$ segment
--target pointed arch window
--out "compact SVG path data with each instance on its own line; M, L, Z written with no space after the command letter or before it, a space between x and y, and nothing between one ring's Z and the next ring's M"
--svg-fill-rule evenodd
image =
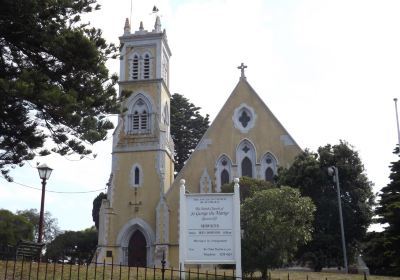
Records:
M222 169L221 176L221 185L228 184L230 180L229 179L229 173L225 168L223 171Z
M151 110L149 103L143 95L139 94L134 100L130 110L131 113L128 116L127 134L146 134L151 132L150 124Z
M139 185L140 183L140 171L138 167L135 167L134 174L134 185Z
M265 181L273 182L274 180L274 173L271 167L268 167L265 171Z
M139 187L143 185L143 173L142 169L139 164L134 164L131 169L130 174L130 182L131 187L135 187L133 188Z
M242 172L242 176L246 176L252 178L253 176L252 168L252 164L251 160L247 157L245 157L242 161L241 166Z
M255 170L256 158L256 152L254 146L251 141L247 140L249 139L245 139L240 142L240 143L237 148L236 153L236 159L238 166L239 176L243 177L244 176L250 177L252 178L256 178Z
M216 166L216 192L221 192L221 187L222 185L230 183L232 180L232 165L231 161L228 156L224 155L221 155L217 161Z
M263 174L263 178L265 181L274 182L277 174L277 161L275 157L275 156L268 152L268 153L265 154L261 161L261 166Z

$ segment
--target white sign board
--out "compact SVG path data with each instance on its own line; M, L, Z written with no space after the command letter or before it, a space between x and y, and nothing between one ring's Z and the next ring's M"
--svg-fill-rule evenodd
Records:
M181 179L180 194L180 215L179 257L180 267L184 270L184 264L236 264L236 277L241 277L241 250L240 217L239 179L235 179L234 193L218 193L186 194L185 187L185 181Z
M186 244L187 248L185 252L186 263L235 263L234 255L233 224L233 194L186 194Z

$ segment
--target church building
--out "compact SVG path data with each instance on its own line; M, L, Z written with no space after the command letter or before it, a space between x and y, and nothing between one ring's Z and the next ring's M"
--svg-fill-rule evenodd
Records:
M120 70L119 91L126 96L123 103L123 109L113 136L111 180L106 199L101 202L97 260L133 266L160 266L163 253L168 266L179 267L179 180L186 179L186 190L192 193L204 193L221 192L221 186L237 177L246 176L269 181L273 180L279 166L288 167L302 150L249 84L245 76L245 65L238 67L241 71L239 81L183 168L174 179L174 144L170 134L170 115L169 66L171 54L165 30L161 29L160 19L157 15L153 31L146 31L141 23L138 31L131 32L130 23L126 20L123 34L120 38Z

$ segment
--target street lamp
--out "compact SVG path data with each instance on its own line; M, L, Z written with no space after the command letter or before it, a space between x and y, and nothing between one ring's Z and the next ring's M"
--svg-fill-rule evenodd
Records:
M44 218L44 208L45 192L46 180L48 180L50 176L53 169L49 167L45 164L42 164L37 167L40 179L42 179L42 187L41 204L39 222L38 241L36 242L41 243L42 243L42 239Z
M339 214L341 230L342 244L344 263L345 273L348 273L348 268L347 257L345 241L344 229L341 202L340 188L339 183L339 176L337 167L333 166L332 166L328 168L328 175L333 177L333 181L336 182L337 192L338 202Z

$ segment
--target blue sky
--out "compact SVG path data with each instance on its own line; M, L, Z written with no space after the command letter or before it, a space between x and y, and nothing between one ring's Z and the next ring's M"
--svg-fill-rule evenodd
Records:
M171 93L177 92L186 96L213 119L237 83L241 72L236 68L242 61L247 65L246 74L248 81L301 147L315 150L326 143L337 144L340 138L346 140L356 148L365 166L368 177L375 185L373 191L377 192L388 183L389 163L396 158L392 155L397 139L393 97L400 97L400 35L400 5L399 1L342 0L334 1L312 0L297 1L235 0L162 0L146 1L133 0L132 31L137 30L141 19L146 29L152 30L155 16L150 14L154 4L159 8L163 26L166 30L172 52L171 63ZM88 191L102 189L107 182L111 167L111 140L94 145L93 149L99 156L93 160L70 161L78 158L72 156L67 159L56 155L36 160L22 168L15 169L12 173L16 182L39 188L40 183L35 166L37 161L45 162L55 169L48 183L48 189L56 191ZM91 214L92 202L98 192L83 194L46 193L46 208L57 218L61 229L79 230L92 225ZM84 18L94 26L101 28L108 41L118 43L118 36L122 35L125 18L130 18L130 0L101 0L102 10ZM0 207L12 210L40 207L40 191L8 183L0 178ZM119 72L118 61L109 61L110 72Z

